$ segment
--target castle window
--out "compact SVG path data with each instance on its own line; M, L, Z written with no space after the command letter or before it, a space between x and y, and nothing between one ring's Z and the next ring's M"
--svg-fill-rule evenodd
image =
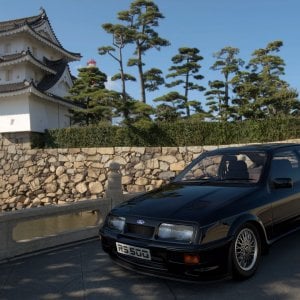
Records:
M5 75L5 79L6 81L10 81L12 78L12 74L11 70L6 70Z

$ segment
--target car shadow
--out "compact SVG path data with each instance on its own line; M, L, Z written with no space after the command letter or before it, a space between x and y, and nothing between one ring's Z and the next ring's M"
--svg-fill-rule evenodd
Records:
M241 299L245 300L250 299L269 299L299 299L300 289L300 231L279 241L271 247L269 254L262 257L261 263L256 275L247 280L238 282L230 279L208 282L190 283L167 280L149 276L142 275L123 269L110 260L107 254L103 252L99 241L95 241L30 257L0 265L0 300L21 299L120 299L161 299L165 300L172 299L220 299L224 300Z

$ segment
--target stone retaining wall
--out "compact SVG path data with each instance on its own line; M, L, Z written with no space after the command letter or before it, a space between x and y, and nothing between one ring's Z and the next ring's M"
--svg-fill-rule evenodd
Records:
M217 147L173 147L169 148L153 147L80 148L64 149L25 149L15 144L9 144L0 151L0 211L8 211L12 210L78 201L84 199L95 199L103 197L107 181L109 166L111 162L118 162L121 166L123 192L128 193L144 192L160 186L170 178L174 176L180 171L193 159L206 150L210 150Z

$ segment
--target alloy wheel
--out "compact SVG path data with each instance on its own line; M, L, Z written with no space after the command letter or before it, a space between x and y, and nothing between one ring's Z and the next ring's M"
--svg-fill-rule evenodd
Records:
M249 228L243 228L238 234L235 241L234 248L234 252L237 264L238 264L239 268L243 270L244 271L250 271L255 265L257 260L258 254L258 244L256 236L254 232Z

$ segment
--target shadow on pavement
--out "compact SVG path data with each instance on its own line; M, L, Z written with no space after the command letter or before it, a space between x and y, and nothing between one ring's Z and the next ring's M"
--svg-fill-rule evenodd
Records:
M272 246L269 255L263 257L260 267L256 275L247 281L237 282L229 280L207 283L188 283L178 282L140 275L123 269L113 263L101 249L100 242L95 241L65 249L58 250L47 253L0 265L0 300L33 299L152 299L220 299L224 300L241 299L264 299L268 300L279 299L299 300L300 290L300 231Z

